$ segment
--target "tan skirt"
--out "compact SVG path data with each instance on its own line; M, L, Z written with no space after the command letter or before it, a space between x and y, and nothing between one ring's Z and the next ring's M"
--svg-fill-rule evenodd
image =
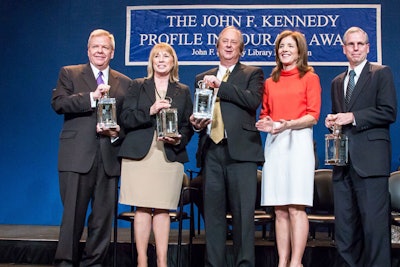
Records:
M163 209L177 209L182 184L184 167L182 163L176 162L170 162L166 157L164 149L164 143L158 140L155 133L151 147L147 155L142 160L122 159L121 182L119 199L119 203L133 206Z

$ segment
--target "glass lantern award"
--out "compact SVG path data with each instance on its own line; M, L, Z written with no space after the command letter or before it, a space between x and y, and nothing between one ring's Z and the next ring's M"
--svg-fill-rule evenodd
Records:
M116 99L114 98L110 98L108 94L109 93L105 94L103 98L99 99L97 105L97 121L99 124L103 124L105 127L110 128L115 128L117 127L116 104Z
M193 112L194 118L199 119L212 119L212 116L214 107L215 99L213 96L213 90L209 89L206 85L206 83L202 80L201 79L198 83L198 87L195 92L194 99Z
M348 163L348 137L342 133L340 125L334 125L332 129L332 133L325 135L325 165L344 166Z
M157 136L160 137L176 137L179 135L178 128L178 112L176 108L167 108L160 110L160 112L156 115L157 129Z

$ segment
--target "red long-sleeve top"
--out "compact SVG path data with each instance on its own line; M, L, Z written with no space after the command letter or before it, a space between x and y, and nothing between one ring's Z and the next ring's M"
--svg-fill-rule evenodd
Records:
M301 78L300 78L298 69L296 68L288 71L282 70L279 81L275 83L270 76L264 83L264 89L262 107L260 117L270 116L275 121L279 121L280 119L289 120L297 119L307 114L311 115L317 120L319 119L321 103L321 87L319 78L316 73L309 71Z

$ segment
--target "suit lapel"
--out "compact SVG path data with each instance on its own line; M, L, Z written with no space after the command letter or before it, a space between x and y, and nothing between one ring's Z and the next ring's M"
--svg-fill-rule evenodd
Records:
M169 97L173 100L175 96L179 94L180 91L178 87L177 83L173 83L169 82L167 92L166 97ZM172 102L173 104L173 101Z
M119 81L118 76L110 67L109 72L108 84L110 85L110 97L116 97L117 95L117 91L120 86L119 85Z
M340 110L346 110L345 100L344 93L344 80L347 72L344 72L339 78L338 85L339 89L338 87L337 93L339 94L337 98L335 99L340 99Z
M150 103L154 103L156 101L155 92L155 87L154 80L152 79L145 79L143 85L143 89L144 93L148 98L150 102Z
M231 74L228 78L228 81L231 76L234 77L237 73L241 71L242 67L241 63L239 62L238 62L233 69Z
M349 105L349 110L353 106L356 100L359 96L362 90L370 79L371 72L370 71L370 66L369 62L367 62L363 69L357 82L354 88L354 90L351 97Z
M83 79L87 85L88 91L94 91L97 87L97 83L92 70L89 63L88 63L83 67L82 71L82 75Z
M233 69L227 80L227 81L231 81L232 83L232 79L234 80L237 76L237 78L241 78L243 76L239 75L235 75L241 72L242 70L242 64L239 62L238 62ZM217 75L216 73L215 75Z
M210 70L206 73L204 74L207 75L213 75L217 76L219 68L217 67L215 68L214 68Z

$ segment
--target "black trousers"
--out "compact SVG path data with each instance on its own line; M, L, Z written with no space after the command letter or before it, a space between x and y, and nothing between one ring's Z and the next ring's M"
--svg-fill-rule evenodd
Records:
M227 229L226 213L227 201L232 213L233 219L232 229L235 260L235 266L255 266L254 238L254 215L257 180L257 164L253 162L239 162L230 158L227 143L215 144L210 142L203 167L204 187L204 212L206 239L206 266L212 266L216 267L225 266L226 229Z
M333 178L334 201L335 217L335 240L338 252L343 258L349 266L355 267L362 266L370 267L375 266L391 266L391 239L390 200L388 188L388 177L360 177L351 165L344 167L335 167Z
M98 153L97 158L91 170L85 174L70 172L59 172L60 191L62 203L64 207L62 221L60 228L59 240L55 256L55 265L64 266L102 266L107 254L111 238L112 221L114 213L115 195L115 185L117 187L118 177L110 177L105 173L100 154ZM88 234L86 239L86 243L83 255L79 255L79 245L85 224L89 203L91 204L91 212L88 218L87 227Z

